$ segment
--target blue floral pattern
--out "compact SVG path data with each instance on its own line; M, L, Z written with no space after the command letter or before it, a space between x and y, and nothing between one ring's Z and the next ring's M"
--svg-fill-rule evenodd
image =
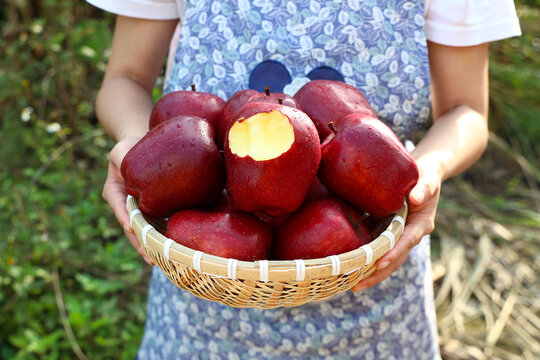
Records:
M298 0L294 1L280 0L188 1L174 66L165 92L188 89L193 82L200 90L214 93L226 99L236 91L247 88L251 71L263 61L270 60L281 62L291 72L293 86L286 87L286 92L292 94L307 81L306 75L315 68L322 66L332 67L342 74L346 82L362 90L379 117L394 129L401 138L423 127L429 114L429 70L424 29L423 1L376 0L350 0L334 1Z
M284 93L293 94L310 79L306 77L316 68L327 67L337 70L346 82L362 90L378 115L403 139L425 126L429 111L429 72L426 41L424 33L423 0L331 0L327 1L305 0L232 0L216 1L188 1L174 66L167 83L166 92L188 89L193 82L202 91L212 92L226 99L236 91L247 88L251 74L258 64L270 60L282 63L291 75L291 82L284 87ZM404 265L383 283L359 293L343 292L325 301L309 303L298 307L266 310L252 309L239 309L201 299L174 286L156 266L153 271L144 336L138 355L139 359L361 359L439 359L429 259L429 239L425 238L411 253Z

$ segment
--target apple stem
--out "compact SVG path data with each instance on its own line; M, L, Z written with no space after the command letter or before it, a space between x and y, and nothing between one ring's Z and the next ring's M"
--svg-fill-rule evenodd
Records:
M270 90L268 85L266 86L264 87L266 88L264 88L266 96L270 96Z
M334 124L334 122L330 122L329 121L328 126L332 132L333 132L336 136L338 132Z
M279 98L277 99L279 104L282 105L283 103L283 99L281 97L277 97Z
M193 82L191 85L191 87L192 91L196 91L196 86Z

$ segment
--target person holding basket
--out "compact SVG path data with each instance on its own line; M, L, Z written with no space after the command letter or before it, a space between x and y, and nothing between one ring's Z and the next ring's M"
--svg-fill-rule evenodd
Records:
M247 89L255 76L267 76L273 91L293 94L303 84L317 78L338 78L363 91L377 115L403 140L423 135L412 152L420 173L419 181L407 197L409 212L403 232L394 248L377 261L375 272L348 291L324 300L290 308L262 309L239 309L198 298L172 284L157 266L153 270L148 301L148 312L144 335L138 354L139 359L314 359L440 359L431 279L429 235L432 231L442 182L469 168L483 153L488 141L488 42L521 34L513 2L509 0L477 1L412 0L334 1L299 0L283 1L242 1L122 0L118 1L86 0L91 4L117 15L111 54L103 83L97 98L96 107L99 120L109 136L117 142L110 154L110 163L103 194L134 248L151 264L130 227L126 204L126 193L119 167L124 156L148 131L148 122L153 105L151 95L165 58L170 55L164 93L189 89L193 82L199 90L216 94L225 100L238 90ZM265 71L254 71L258 66L267 66ZM290 75L281 78L276 71ZM427 127L430 111L432 123Z

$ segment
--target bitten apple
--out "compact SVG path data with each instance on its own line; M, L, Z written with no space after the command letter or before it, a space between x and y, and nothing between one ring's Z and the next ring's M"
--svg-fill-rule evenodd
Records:
M234 211L220 211L182 210L173 214L167 222L167 230L165 235L178 243L195 250L199 250L212 255L246 261L251 261L267 259L272 240L272 232L269 227L253 215Z
M290 216L284 224L280 226L276 234L273 246L273 258L280 260L309 259L336 255L356 249L372 240L370 230L364 223L362 214L351 206L336 197L330 196L314 200L304 205Z
M237 114L247 103L256 102L267 102L277 104L281 104L293 107L298 109L298 103L292 96L282 93L271 93L269 87L265 87L265 94L255 90L249 89L242 90L235 93L228 99L224 106L217 128L217 143L219 148L222 149L225 141L225 134L234 121Z
M318 176L322 183L331 191L377 219L391 214L399 210L403 205L405 197L418 181L419 173L415 161L392 130L380 120L371 116L363 114L350 114L334 128L335 133L329 136L322 144L322 158Z
M217 142L218 148L222 149L225 141L225 136L229 126L234 122L235 115L239 112L242 107L246 104L251 97L258 94L259 92L255 90L251 89L245 89L236 92L227 100L222 110L220 118L218 122L217 131Z
M269 87L267 86L264 93L258 93L250 97L247 102L266 102L284 105L299 109L298 102L292 96L282 93L271 93Z
M141 211L148 215L156 217L165 217L177 210L184 208L201 206L214 202L223 190L225 177L224 161L214 141L214 131L207 121L199 117L193 116L178 116L159 125L148 132L126 155L121 165L121 172L124 179L127 193L139 199Z
M305 113L288 106L270 103L252 102L243 107L227 133L224 151L225 162L227 170L227 191L234 206L244 212L255 212L273 217L279 217L295 210L300 206L318 170L321 155L318 134L313 123Z
M310 81L300 88L294 96L302 110L312 119L316 126L322 142L331 132L328 127L329 122L338 123L345 116L354 113L359 113L377 116L362 92L356 88L344 82L335 80L324 80L323 79Z
M171 92L160 98L153 107L150 118L149 128L151 129L163 122L179 115L191 115L205 118L216 131L225 101L218 96L212 93L195 91L194 85L192 85L192 91L185 91L183 90Z

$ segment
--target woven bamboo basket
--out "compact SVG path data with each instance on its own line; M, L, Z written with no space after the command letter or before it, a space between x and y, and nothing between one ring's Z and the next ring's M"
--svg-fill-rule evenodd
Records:
M327 299L333 295L350 289L360 280L365 278L375 271L375 262L392 248L403 230L407 213L407 206L406 202L401 210L396 213L384 231L370 243L352 251L323 258L303 260L283 261L264 260L251 262L224 258L193 250L177 243L163 235L164 225L149 220L142 213L135 198L128 196L127 205L131 225L145 252L175 285L201 298L222 303L234 307L271 308L297 306L312 301Z

